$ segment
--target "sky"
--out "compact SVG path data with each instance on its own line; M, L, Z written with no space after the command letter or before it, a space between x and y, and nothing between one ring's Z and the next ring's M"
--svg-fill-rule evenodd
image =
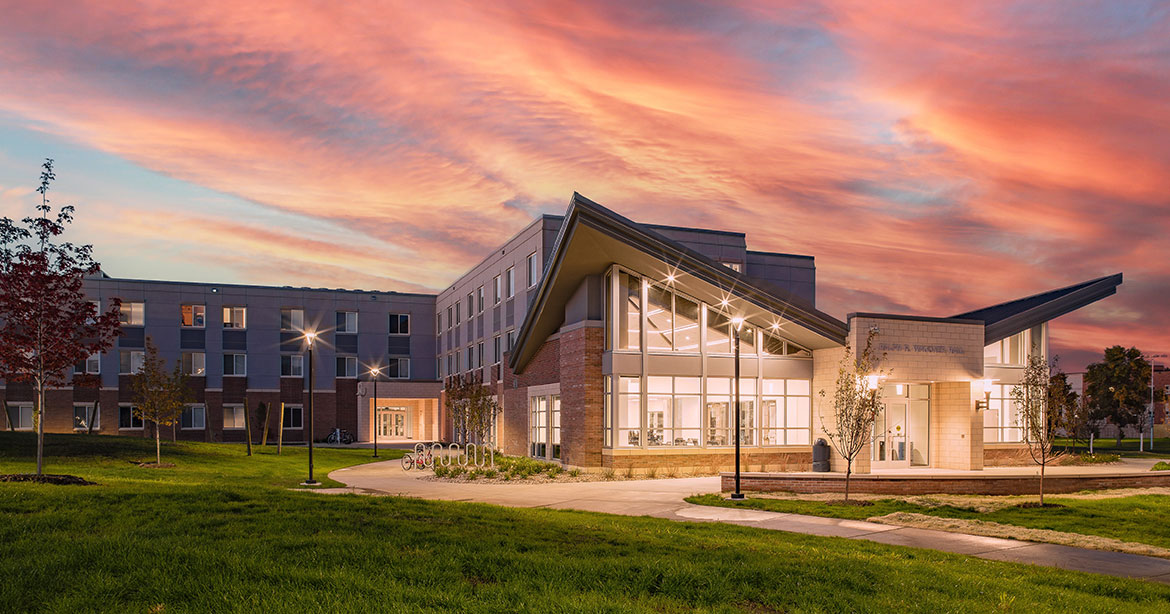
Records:
M53 201L79 207L70 239L93 244L105 271L116 277L417 291L439 291L539 213L563 213L574 190L636 221L745 231L751 249L814 255L818 271L817 307L839 318L855 310L945 316L1118 272L1126 276L1118 294L1053 322L1051 344L1066 370L1078 370L1112 344L1170 354L1170 7L1159 2L838 2L563 2L508 0L489 2L118 2L35 3L0 0L0 216L30 213L42 158L57 160Z

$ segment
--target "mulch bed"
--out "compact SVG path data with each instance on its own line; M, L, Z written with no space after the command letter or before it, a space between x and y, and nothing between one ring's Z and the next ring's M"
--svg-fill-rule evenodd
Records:
M0 474L0 482L25 482L49 484L62 485L96 485L94 483L77 476L69 475L47 474L38 475L34 474Z

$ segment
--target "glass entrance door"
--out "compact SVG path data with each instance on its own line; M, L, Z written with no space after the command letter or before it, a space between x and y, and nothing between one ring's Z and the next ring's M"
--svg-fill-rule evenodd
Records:
M889 384L882 389L884 409L874 421L871 460L873 469L891 469L908 468L913 465L929 465L929 384Z
M409 432L406 408L389 407L378 409L376 423L376 434L379 441L384 440L405 439L409 438Z

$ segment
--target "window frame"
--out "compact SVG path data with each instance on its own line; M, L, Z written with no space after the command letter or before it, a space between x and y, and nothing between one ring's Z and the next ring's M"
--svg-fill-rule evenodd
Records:
M90 410L94 408L95 403L91 402L75 402L72 403L73 409L73 431L85 431L89 430L86 426L78 424L78 417L77 412L79 408L83 408L87 417ZM101 417L100 408L93 413L94 420L93 431L97 431L101 429Z
M344 328L340 324L335 329L334 333L345 334L355 334L359 332L359 311L352 311L342 310L335 312L335 321L340 321L344 324ZM351 330L349 321L352 314L353 325Z
M5 421L7 426L16 431L32 431L35 422L33 412L33 403L29 402L24 402L6 401L6 411ZM23 425L21 426L7 423L12 417L14 410L17 418L17 424ZM23 415L27 409L28 421L27 426L24 426L24 422Z
M303 332L305 329L304 325L305 319L305 310L301 307L282 307L280 310L280 330L283 332ZM286 311L288 315L288 326L286 326ZM296 321L299 314L299 327Z
M145 421L135 413L134 409L136 406L132 404L119 404L119 417L118 430L121 431L125 430L136 431L144 430L145 425ZM122 416L124 409L128 413L130 426L123 426ZM137 422L137 426L134 426L135 422Z
M515 267L513 266L507 268L505 272L505 290L506 298L509 299L514 298L516 290L515 277Z
M193 431L206 430L206 416L207 412L205 404L185 404L180 416L179 421L179 431ZM191 422L192 426L184 426L184 422L189 416L192 418ZM199 425L195 426L194 416L199 415ZM194 413L196 409L200 410L198 414Z
M496 305L500 304L502 300L502 288L501 275L497 275L493 277L494 296L494 300L493 304Z
M180 327L188 329L206 329L206 304L185 303L180 305ZM186 324L183 310L190 307L192 323ZM201 323L195 324L197 318L201 320ZM196 314L197 309L200 313Z
M296 426L290 426L291 420L286 420L282 414L281 423L281 430L304 430L304 408L303 404L283 404L282 408L282 412L288 412L288 418L294 415L298 418Z
M397 379L401 380L410 379L410 357L389 357L386 372L386 379ZM391 374L397 372L396 376Z
M529 279L528 280L528 289L536 286L540 278L542 272L537 270L540 266L537 256L538 252L534 250L527 256L526 263L526 268Z
M341 369L337 369L335 372L335 377L339 379L356 379L358 376L358 361L356 356L338 355L335 360L336 366L340 366L342 360L347 367L344 369L345 373L343 374ZM349 374L349 365L353 366L352 375Z
M305 377L305 356L302 354L290 353L280 354L280 378L301 378ZM285 358L289 359L289 374L285 374ZM299 374L295 373L299 364Z
M241 431L247 428L247 420L244 415L245 409L242 404L232 403L225 403L222 405L223 421L223 430L234 431ZM240 417L240 422L238 426L234 426L235 420L233 419L233 426L228 426L227 419L229 410L234 417L238 410Z
M184 374L189 377L207 377L206 360L206 353L195 351L182 351L180 354L180 363ZM196 363L202 363L201 373L196 373ZM188 365L188 357L190 357L190 365ZM195 359L199 356L199 360Z
M225 377L247 377L247 354L238 352L225 352L223 355L223 364L226 365L226 361L229 356L234 357L243 357L243 373L236 373L234 368L236 365L236 361L233 357L233 373L228 373L226 367L224 370L222 375Z
M225 329L236 330L247 330L247 305L222 305L223 315L222 327ZM240 316L238 324L235 317L237 311Z
M83 361L78 364L85 364L82 370L77 370L77 365L76 363L73 368L73 375L100 375L101 353L95 353L90 355Z
M119 321L121 326L132 327L143 327L145 324L145 301L123 301L119 307ZM125 315L125 321L122 320Z
M145 350L119 350L119 375L136 375L140 373L144 365L145 355ZM129 371L123 371L122 357L129 355ZM134 367L135 359L136 355L138 359L138 366L136 370Z
M411 313L388 313L388 334L391 336L405 337L410 335L411 321ZM396 317L398 325L394 326L390 324ZM405 322L405 327L403 327L403 322ZM393 330L397 328L397 333ZM403 328L406 328L404 333Z

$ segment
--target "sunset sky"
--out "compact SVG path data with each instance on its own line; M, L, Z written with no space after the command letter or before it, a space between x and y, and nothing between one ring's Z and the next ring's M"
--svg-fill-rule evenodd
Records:
M1120 271L1126 275L1118 295L1054 322L1053 349L1073 371L1113 343L1170 353L1170 10L1154 2L582 2L274 2L40 3L0 0L0 216L29 214L42 157L58 161L54 200L79 206L72 240L93 243L107 273L119 277L420 291L439 291L538 213L563 213L573 190L638 221L745 231L753 249L815 255L818 269L818 307L839 318L854 310L945 316Z

